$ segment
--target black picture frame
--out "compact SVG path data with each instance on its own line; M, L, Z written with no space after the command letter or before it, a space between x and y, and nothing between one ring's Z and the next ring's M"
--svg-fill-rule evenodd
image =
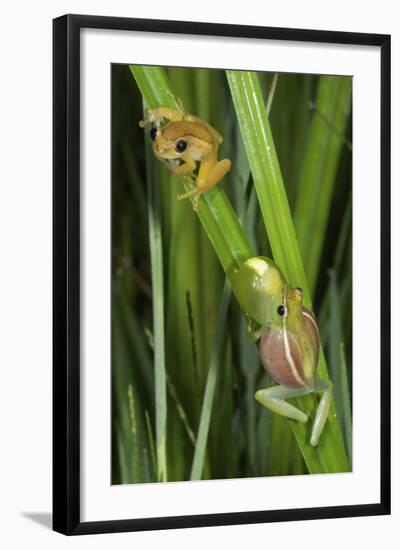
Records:
M390 513L390 35L249 26L78 15L66 15L53 20L53 91L54 95L53 160L53 278L53 393L53 530L67 535L241 524L329 518L381 515ZM381 493L379 502L368 504L282 510L243 512L91 522L81 522L80 515L80 253L80 31L85 28L107 29L227 37L268 39L369 46L379 46L381 53L381 164L380 182L381 204L381 389L381 441L380 453L381 475Z

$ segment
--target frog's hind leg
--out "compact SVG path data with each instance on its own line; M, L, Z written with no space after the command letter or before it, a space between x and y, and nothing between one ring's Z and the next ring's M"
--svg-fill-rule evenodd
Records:
M304 423L308 421L308 416L304 412L292 405L286 402L285 399L293 397L300 397L313 392L312 388L306 387L293 389L283 385L278 385L269 388L258 390L255 395L255 399L263 405L276 413L291 419Z
M323 430L328 417L332 401L332 381L316 379L314 382L313 392L318 393L322 393L322 396L319 402L312 429L311 440L311 445L317 446L319 441L320 436Z
M211 165L206 161L201 163L198 178L198 187L200 191L205 192L211 189L218 184L229 171L231 167L231 161L228 159L223 159L215 164L210 168Z
M178 201L194 195L193 208L196 212L199 207L199 203L201 194L210 190L221 180L230 169L231 163L229 159L225 159L215 164L210 170L211 163L204 161L201 163L197 179L197 183L196 187L185 193L178 196Z

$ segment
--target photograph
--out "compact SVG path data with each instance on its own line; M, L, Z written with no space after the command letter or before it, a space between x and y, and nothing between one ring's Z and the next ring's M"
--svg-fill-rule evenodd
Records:
M328 6L320 2L237 3L95 2L8 2L5 13L1 126L5 131L2 187L3 283L2 396L2 549L53 550L125 549L166 550L250 549L253 545L271 550L375 550L399 536L400 512L396 465L400 460L400 400L392 398L400 384L400 354L396 345L400 268L400 216L396 214L400 199L400 150L399 114L400 68L400 29L394 8L388 1L364 9L352 2Z
M352 207L352 76L251 71L111 63L111 320L111 485L343 473L352 471L352 393L353 322Z

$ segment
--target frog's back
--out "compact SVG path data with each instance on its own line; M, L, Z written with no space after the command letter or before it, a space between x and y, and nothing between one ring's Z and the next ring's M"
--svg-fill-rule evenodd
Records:
M180 121L169 123L163 130L163 136L169 140L174 141L185 136L192 136L199 139L203 140L209 143L213 143L215 139L210 131L205 124L183 120L184 121Z

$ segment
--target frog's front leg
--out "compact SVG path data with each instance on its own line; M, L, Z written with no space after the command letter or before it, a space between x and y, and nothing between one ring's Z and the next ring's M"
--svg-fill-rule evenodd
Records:
M322 393L322 396L319 402L312 429L311 440L311 445L317 446L319 441L320 436L323 430L328 417L332 401L332 384L330 380L325 380L315 379L313 390L316 393Z
M294 406L286 402L285 399L295 397L300 397L312 393L313 389L309 387L296 388L292 388L282 385L278 385L269 388L258 390L255 395L256 400L260 402L260 403L274 412L291 419L304 423L306 423L308 419L307 415L302 411Z
M189 154L181 156L182 164L176 164L173 159L170 163L167 160L168 169L175 175L186 175L193 172L196 168L196 163Z
M247 325L247 335L249 339L253 342L257 342L268 329L267 329L263 326L259 324L246 314L245 317L246 317Z
M196 212L198 209L199 201L201 193L198 188L196 179L193 173L196 168L196 163L189 154L184 156L180 159L184 162L180 165L176 165L171 162L167 164L171 172L176 175L191 175L195 186L190 190L177 196L178 200L182 200L194 195L194 205L193 207Z

